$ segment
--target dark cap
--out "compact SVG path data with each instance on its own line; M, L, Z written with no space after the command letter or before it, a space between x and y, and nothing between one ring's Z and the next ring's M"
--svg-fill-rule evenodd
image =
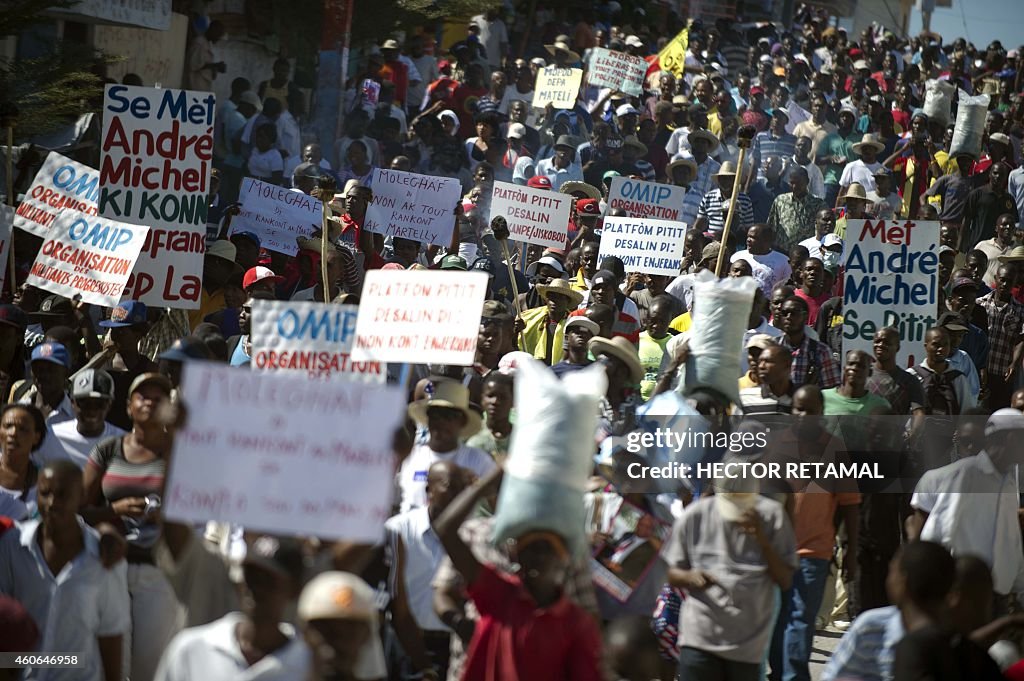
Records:
M15 305L9 304L0 305L0 323L20 329L23 333L28 324L28 319L23 310Z
M129 388L129 397L146 385L156 385L169 395L173 392L173 387L168 377L162 374L155 372L148 372L139 375L133 380Z
M975 290L979 289L978 283L970 277L962 277L964 276L953 279L950 291L963 287L969 287Z
M572 137L568 135L560 135L557 139L554 146L556 147L566 147L571 149L575 151L578 145L574 143L574 141Z
M493 277L494 275L494 266L491 260L486 257L479 257L475 259L470 267L470 271L479 271L484 272Z
M208 347L200 340L193 337L185 337L177 340L165 351L158 356L158 359L163 359L182 362L193 360L207 360L212 359Z
M601 285L604 285L609 283L617 287L618 285L618 279L614 273L608 270L601 270L596 272L591 281L591 288Z
M43 300L37 312L33 314L37 317L50 317L63 316L72 312L73 308L72 303L69 299L59 295L51 295Z
M965 332L969 330L968 322L959 314L952 312L947 312L940 315L937 325L951 331L963 331Z
M290 537L278 537L265 535L255 539L246 552L243 565L257 566L283 576L293 581L297 586L303 582L306 565L301 543L297 539Z
M100 369L87 368L77 373L74 378L70 395L73 399L96 398L112 400L114 396L114 386L112 378L109 373Z
M501 320L512 320L511 315L507 306L503 302L492 300L486 300L483 304L481 315L482 319Z
M109 320L99 321L99 326L105 328L116 328L129 327L147 322L147 309L145 304L141 302L132 300L127 301L123 301L113 308Z

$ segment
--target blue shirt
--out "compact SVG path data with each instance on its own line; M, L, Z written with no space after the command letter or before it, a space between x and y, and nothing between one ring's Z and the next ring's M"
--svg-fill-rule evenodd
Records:
M904 634L900 611L895 605L864 611L854 621L851 627L842 638L822 674L821 681L836 681L846 679L856 679L860 681L891 681L893 677L893 665L896 646Z

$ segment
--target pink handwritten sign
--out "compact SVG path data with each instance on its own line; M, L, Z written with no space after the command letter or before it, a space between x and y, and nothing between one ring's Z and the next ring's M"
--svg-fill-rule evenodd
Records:
M250 529L274 533L377 543L390 512L394 462L390 439L404 415L405 399L401 389L336 381L320 381L278 373L243 372L219 365L196 363L186 365L181 392L190 412L187 428L178 434L164 501L167 518L192 523L215 520L240 524Z

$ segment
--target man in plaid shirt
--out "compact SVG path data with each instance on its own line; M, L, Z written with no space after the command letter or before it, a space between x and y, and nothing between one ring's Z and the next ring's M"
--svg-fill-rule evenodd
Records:
M1015 275L1014 266L1007 263L999 266L995 276L995 290L977 299L977 304L985 310L988 318L989 341L988 370L989 406L994 409L1009 406L1016 373L1020 366L1024 337L1024 306L1013 299L1012 292Z
M823 389L835 387L841 383L841 370L827 345L821 342L813 340L806 335L805 328L808 319L809 309L806 301L794 295L784 301L779 311L777 323L784 334L779 343L792 351L791 379L795 389L805 384L814 384Z

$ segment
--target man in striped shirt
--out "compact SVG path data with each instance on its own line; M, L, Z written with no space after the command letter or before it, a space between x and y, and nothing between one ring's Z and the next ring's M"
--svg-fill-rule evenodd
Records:
M748 416L766 416L792 413L792 398L795 387L791 379L792 354L788 348L773 343L760 352L756 369L760 384L740 390L740 398L744 414Z
M713 176L719 186L706 193L700 203L694 227L697 231L709 231L717 237L723 232L737 172L734 162L726 161L721 167L718 173ZM735 235L745 235L750 226L754 223L753 208L748 195L742 192L735 197L737 204L735 210L731 233Z

